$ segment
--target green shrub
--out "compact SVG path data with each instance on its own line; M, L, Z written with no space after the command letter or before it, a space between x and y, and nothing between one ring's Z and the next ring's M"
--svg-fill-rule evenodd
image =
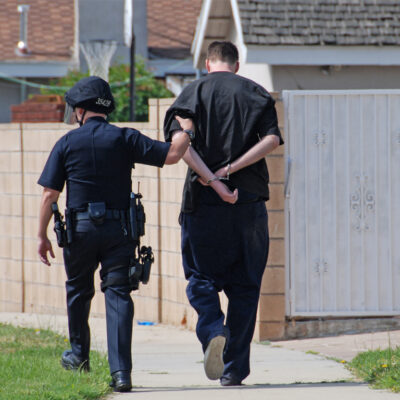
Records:
M143 60L138 60L135 65L135 121L148 121L148 100L151 98L164 98L173 97L173 94L158 80L154 76L147 68ZM130 70L129 65L117 64L110 67L109 72L109 80L116 103L116 109L110 115L108 120L112 122L125 122L129 121L130 91L129 76L130 78ZM76 71L70 71L66 76L61 78L52 80L51 83L54 87L53 89L41 89L42 94L59 94L63 95L67 89L71 87L82 78L89 75Z

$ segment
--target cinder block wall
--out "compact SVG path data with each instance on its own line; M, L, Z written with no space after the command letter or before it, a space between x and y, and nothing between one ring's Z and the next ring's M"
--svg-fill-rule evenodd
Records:
M58 124L41 124L31 125L9 124L0 124L1 149L0 164L0 216L1 220L0 279L0 311L31 311L65 313L65 303L63 291L64 273L61 252L56 248L57 257L51 268L44 268L39 265L36 253L36 233L40 191L35 182L52 145L62 133L66 132L65 126Z
M21 188L23 184L21 170L22 161L21 144L21 134L19 124L10 124L0 125L0 136L1 140L0 157L0 222L1 226L0 239L0 311L21 311L23 300L22 296L23 290L23 272L22 268L23 262L23 232L22 205Z
M269 254L267 265L263 278L257 320L257 328L255 334L255 340L278 339L284 337L285 331L285 251L284 244L285 230L284 207L284 147L282 145L267 157L267 162L270 178L270 199L267 203L269 222L270 245ZM273 93L276 104L279 126L282 134L284 137L284 114L283 103L279 93Z
M41 264L37 256L37 221L42 189L36 183L52 147L58 138L67 132L68 126L59 123L35 124L0 124L0 220L1 224L0 257L0 311L12 311L65 314L65 274L61 250L57 247L51 223L48 232L57 255L50 268ZM143 195L147 219L146 234L141 244L152 245L156 260L153 266L149 285L141 285L140 290L132 293L135 303L135 319L160 322L194 329L197 317L187 301L185 292L186 284L181 266L179 214L182 190L187 166L182 161L173 166L166 166L162 169L139 165L133 170L133 187L135 192L140 181L140 191ZM267 159L271 177L271 199L268 203L271 244L268 265L264 276L255 336L256 340L273 339L283 337L285 312L284 275L283 150L279 149ZM153 138L163 140L162 127L165 112L173 99L151 99L149 123L120 124L133 127ZM96 292L91 311L93 315L104 315L104 298L100 290L100 283L97 273ZM278 99L277 106L280 122L283 123L282 105ZM65 199L64 194L59 201L60 210L64 208ZM222 304L226 308L226 299L221 295Z

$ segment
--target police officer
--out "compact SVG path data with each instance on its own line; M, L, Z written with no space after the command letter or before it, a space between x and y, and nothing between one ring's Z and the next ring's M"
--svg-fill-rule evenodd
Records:
M67 184L67 216L68 243L63 250L66 274L67 306L71 349L63 353L61 363L65 369L89 371L90 331L88 321L91 301L94 295L94 273L100 262L102 283L111 282L105 289L106 315L109 365L112 378L110 385L117 391L129 391L131 387L131 350L133 303L130 295L131 287L128 282L128 267L135 247L128 236L127 219L131 188L131 171L135 163L140 163L160 167L164 165L177 163L186 150L190 142L188 134L182 131L175 134L171 143L165 143L148 138L135 129L119 128L108 123L105 117L115 109L114 99L108 83L98 77L91 76L81 80L65 94L66 105L65 122L70 123L77 122L80 127L69 132L56 142L38 182L43 188L40 210L38 240L38 253L42 262L50 266L47 252L54 258L51 242L47 236L47 229L52 213L51 205L57 201L65 183Z
M250 372L249 364L250 344L253 336L262 277L267 261L269 243L267 211L265 201L269 199L267 166L264 157L283 142L279 129L274 101L267 91L255 82L237 75L239 65L237 48L230 42L214 42L209 45L206 62L208 74L187 86L167 112L164 127L165 139L170 141L175 128L195 129L196 137L184 157L189 166L184 189L181 213L183 267L188 284L186 290L189 301L199 315L196 332L204 350L204 367L208 379L219 379L222 386L240 385ZM218 294L222 290L228 297L227 319L222 312ZM223 193L224 184L232 191ZM186 118L181 120L175 116L179 115Z

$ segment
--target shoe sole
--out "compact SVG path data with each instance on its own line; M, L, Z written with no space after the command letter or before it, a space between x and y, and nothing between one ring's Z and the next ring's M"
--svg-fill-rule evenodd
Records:
M204 367L207 378L211 380L217 380L222 376L224 368L223 356L223 352L225 345L227 339L223 336L216 336L210 341L207 347L204 358Z
M113 389L114 392L127 392L131 391L132 387L131 385L121 385L117 386L114 386Z
M126 392L131 390L132 389L132 385L130 384L118 385L117 386L113 380L112 380L109 385L112 389L113 387L114 392Z
M220 385L225 387L229 386L242 386L242 383L237 381L227 380L225 380L220 382L222 384Z
M62 358L61 363L62 367L67 370L73 370L81 372L81 371L85 372L89 372L90 370L90 369L87 364L87 361L82 362L79 366L77 366L68 362L65 362Z

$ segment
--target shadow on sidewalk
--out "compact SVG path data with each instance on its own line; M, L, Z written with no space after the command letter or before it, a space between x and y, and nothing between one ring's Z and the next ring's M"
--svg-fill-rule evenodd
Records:
M367 383L359 382L320 382L316 383L302 383L280 384L259 384L235 386L226 387L218 386L192 386L170 387L133 387L132 392L138 393L143 392L149 393L154 392L173 392L196 391L208 391L223 390L225 391L236 390L281 389L315 388L321 388L358 387L368 387Z

